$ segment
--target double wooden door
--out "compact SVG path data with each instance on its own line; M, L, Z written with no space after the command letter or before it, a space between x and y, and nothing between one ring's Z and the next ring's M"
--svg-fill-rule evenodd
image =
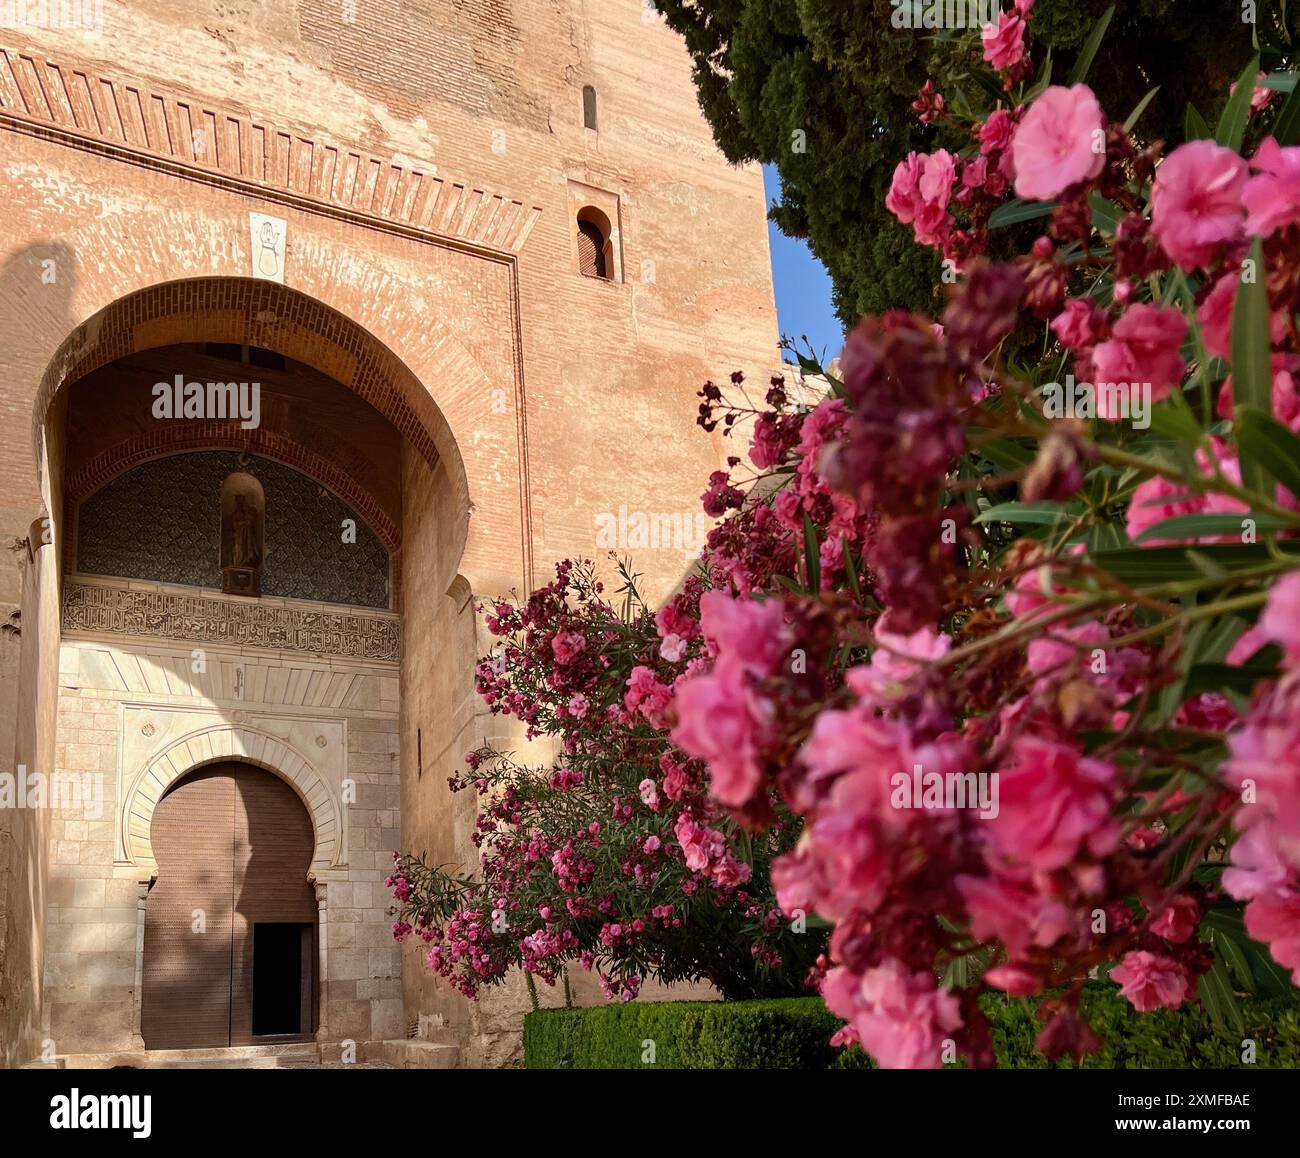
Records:
M308 1035L315 1029L317 931L315 894L306 877L315 845L311 819L296 793L274 774L242 763L210 765L178 781L156 806L150 835L159 871L146 905L142 1005L142 1033L147 1049L177 1049L237 1045Z

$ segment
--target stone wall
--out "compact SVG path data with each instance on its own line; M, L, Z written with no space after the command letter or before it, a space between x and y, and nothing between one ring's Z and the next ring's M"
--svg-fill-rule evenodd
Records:
M363 1042L404 1037L399 958L386 915L387 891L382 886L399 833L398 666L332 656L204 644L198 658L192 645L155 637L80 638L66 630L60 658L58 771L103 787L98 806L54 809L51 821L45 969L46 1032L59 1055L138 1049L138 903L148 894L141 884L157 871L148 837L151 808L170 782L205 762L243 759L278 772L296 787L313 815L318 847L311 869L321 898L326 967L322 989L322 1040ZM325 606L283 601L312 612Z
M117 358L180 342L248 343L277 351L332 378L376 408L403 437L401 845L472 864L472 801L449 797L444 784L465 751L491 732L472 693L472 663L481 648L472 601L544 581L563 556L604 557L597 531L612 516L693 518L703 482L734 446L694 425L696 389L740 369L762 386L777 354L761 173L725 163L697 106L688 57L675 35L638 0L302 0L285 6L244 0L105 0L99 35L35 27L0 30L0 176L8 192L0 264L0 518L5 535L20 536L41 511L62 520L64 410L70 381ZM60 575L52 558L20 603L25 637L16 749L29 766L53 770ZM11 907L0 1009L33 1045L41 997L21 975L41 955L42 819L11 818L8 896L39 899ZM498 1018L436 989L412 950L404 960L405 1020L441 1015L473 1029L482 1048L466 1058L494 1064L509 1056L515 1006ZM575 212L596 205L613 225L615 280L579 275ZM51 928L82 923L65 916L117 907L67 882L96 876L79 859L54 865ZM253 211L287 223L281 285L259 280L250 228ZM63 932L50 975L58 1034L95 1018L74 1009L77 978ZM341 984L355 1021L394 991L354 949ZM680 579L692 541L635 553L652 599ZM122 689L63 687L59 700L121 703ZM583 127L582 86L597 90L599 131ZM378 876L348 882L371 911ZM51 847L92 841L60 831ZM117 963L100 964L115 989Z

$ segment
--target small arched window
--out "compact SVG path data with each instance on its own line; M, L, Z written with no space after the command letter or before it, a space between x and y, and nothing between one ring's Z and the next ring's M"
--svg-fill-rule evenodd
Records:
M599 210L592 207L584 207L577 215L577 237L580 272L585 276L611 280L613 276L611 229L608 218Z
M596 91L592 85L585 85L582 91L584 127L591 130L598 130L597 101Z

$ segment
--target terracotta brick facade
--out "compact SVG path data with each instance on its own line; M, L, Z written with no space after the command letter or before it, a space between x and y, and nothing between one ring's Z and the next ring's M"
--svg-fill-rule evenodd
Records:
M308 0L276 5L209 0L106 1L99 35L30 27L0 30L0 167L7 199L0 227L0 513L5 535L27 540L34 518L50 516L54 546L16 550L0 575L0 617L20 612L22 634L0 640L0 735L18 764L55 771L86 762L129 783L148 753L121 731L126 692L89 673L85 639L60 640L60 547L78 501L120 471L157 453L246 445L307 472L358 510L393 552L401 635L397 700L338 709L383 736L382 802L369 805L367 846L329 885L365 936L366 962L345 956L322 1041L389 1039L407 1023L441 1023L457 1037L466 1064L500 1064L517 1046L519 995L471 1009L435 984L414 953L379 945L382 861L397 844L468 862L472 802L450 798L444 782L463 752L496 731L472 693L472 662L484 647L474 601L542 580L562 556L596 557L597 518L620 509L693 514L704 479L732 447L694 426L696 389L737 369L763 378L778 359L761 174L725 163L698 111L685 49L640 0ZM104 835L62 815L0 816L0 1061L18 1065L67 1034L67 1053L128 1047L135 987L124 960L97 960L103 983L81 977L68 945L99 934L62 932L64 910L131 909L137 880ZM345 410L312 417L319 436L272 423L250 435L217 422L155 432L124 429L93 447L76 432L96 425L74 385L121 359L184 343L241 343L281 353L371 406L394 433L351 449ZM576 213L589 205L611 223L612 279L579 275ZM155 709L231 716L244 708L206 691L166 686L139 693ZM278 282L259 269L250 213L286 223ZM687 563L681 549L638 556L651 596L667 592ZM93 754L64 733L93 700ZM159 653L157 641L125 636L111 645L138 657ZM599 131L583 127L583 86L596 90ZM360 740L339 759L371 768L374 753ZM242 662L277 670L285 665L252 647ZM93 879L113 882L113 906L99 902ZM302 655L301 665L336 668L329 656Z

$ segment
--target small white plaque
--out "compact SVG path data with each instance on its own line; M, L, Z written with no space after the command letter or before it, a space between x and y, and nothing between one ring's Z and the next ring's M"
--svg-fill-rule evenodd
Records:
M283 284L284 278L287 222L283 219L254 212L249 213L252 253L252 276L259 279L270 280Z

